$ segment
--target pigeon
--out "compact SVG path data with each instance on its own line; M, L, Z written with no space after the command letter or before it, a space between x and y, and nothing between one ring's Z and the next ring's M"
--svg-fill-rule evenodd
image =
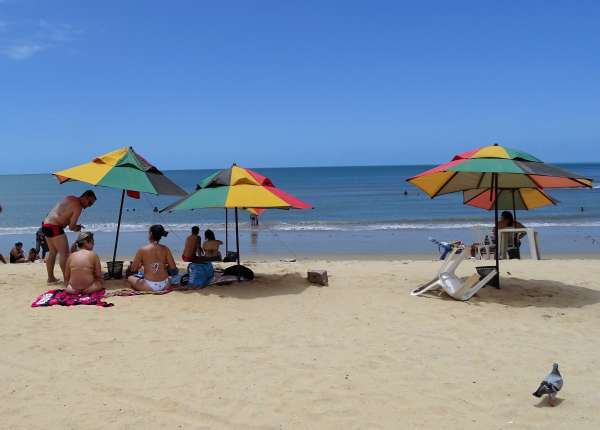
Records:
M552 370L543 380L540 384L538 388L533 394L534 396L539 398L547 394L549 399L550 406L555 406L555 401L556 395L561 389L563 385L563 380L562 376L559 371L557 363L554 363Z

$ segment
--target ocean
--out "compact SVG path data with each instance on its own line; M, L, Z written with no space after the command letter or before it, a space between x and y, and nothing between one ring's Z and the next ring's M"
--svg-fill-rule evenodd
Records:
M493 213L463 205L461 193L431 199L408 183L406 179L432 166L371 166L367 167L276 168L256 169L284 190L312 204L316 209L298 211L268 210L261 217L259 230L250 229L248 213L240 211L240 244L242 257L273 256L284 258L299 258L309 256L413 256L436 257L438 250L428 239L472 241L492 227ZM80 223L96 234L96 248L103 257L112 254L120 196L119 190L90 186L74 182L60 185L50 174L0 175L0 204L3 208L0 218L0 252L7 254L14 241L22 241L27 249L35 244L34 234L48 210L65 194L80 194L84 189L93 188L98 197L98 202L81 216ZM548 192L561 203L556 206L518 213L519 221L538 230L543 255L600 256L600 163L560 165L596 181L592 190L557 190ZM185 236L193 224L214 230L219 238L225 242L224 209L209 209L158 214L153 208L162 208L174 201L175 197L144 195L138 200L126 198L118 254L130 257L146 239L147 228L153 223L162 223L170 232L165 243L171 246L175 255L180 255ZM215 170L177 170L164 173L185 189L191 191L201 179ZM229 249L234 249L233 211L230 211ZM75 236L69 232L70 241Z

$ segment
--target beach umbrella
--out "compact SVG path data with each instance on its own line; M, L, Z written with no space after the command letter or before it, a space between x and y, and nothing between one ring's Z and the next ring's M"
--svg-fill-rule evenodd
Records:
M531 210L551 205L555 205L559 202L547 194L542 190L538 188L520 188L516 189L498 189L498 210ZM493 210L495 206L496 200L492 189L479 189L467 190L463 192L463 203L478 208L488 210Z
M235 213L237 264L240 265L239 244L239 232L238 209L258 209L258 213L264 209L311 209L312 206L277 188L270 179L252 170L233 164L230 168L219 171L202 180L196 187L196 191L164 208L160 212L180 210L207 208L217 208L234 209Z
M134 198L139 198L139 193L149 193L157 195L176 195L183 196L187 193L141 156L131 147L123 147L95 158L90 162L67 169L53 173L61 183L69 181L79 181L93 185L118 189L122 190L113 256L113 267L115 262L124 203L125 193Z
M487 192L488 199L493 205L495 222L494 226L496 239L498 235L498 211L505 200L502 195L506 190L525 189L538 189L544 194L542 190L550 188L591 188L592 180L555 166L544 163L539 159L525 152L496 144L490 146L486 146L456 155L450 162L442 164L408 179L409 182L416 186L432 198L449 193L464 192L466 201L471 201L483 192ZM495 249L496 269L498 274L496 281L499 287L499 274L498 245ZM536 193L526 191L525 194Z

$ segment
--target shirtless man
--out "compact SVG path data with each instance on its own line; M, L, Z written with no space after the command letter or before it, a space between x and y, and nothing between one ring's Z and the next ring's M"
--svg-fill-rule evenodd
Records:
M89 294L103 289L103 279L100 260L97 254L93 251L94 243L93 233L89 232L83 232L78 235L76 243L79 249L77 252L71 254L67 259L65 268L64 279L66 287L66 291L73 294L78 293Z
M133 289L141 291L161 291L170 289L169 275L167 270L177 270L176 265L170 249L166 246L159 243L162 237L166 237L168 234L162 225L152 225L149 230L149 244L143 247L138 250L133 261L128 270L129 274L138 272L141 267L144 271L143 279L133 274L128 276L128 281Z
M58 282L54 275L54 269L57 253L59 256L59 263L64 277L66 261L69 255L69 247L67 238L64 232L64 228L68 226L71 231L79 232L82 226L77 223L83 209L91 207L96 202L96 197L93 191L87 189L80 197L72 196L68 196L54 206L42 223L42 231L46 238L49 250L46 263L49 284Z
M193 226L190 235L186 238L183 252L182 257L183 262L196 263L202 263L210 261L210 259L204 256L198 254L202 253L202 248L200 244L201 240L199 233L200 231L198 226Z
M9 258L10 263L25 263L28 261L25 257L23 249L23 245L22 242L17 242L10 252L10 260Z

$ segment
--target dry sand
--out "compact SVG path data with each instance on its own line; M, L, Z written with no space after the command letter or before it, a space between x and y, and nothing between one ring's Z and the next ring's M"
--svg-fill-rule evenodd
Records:
M503 264L503 290L484 289L467 304L442 297L410 297L408 291L434 274L439 263L430 261L319 261L298 263L260 262L251 265L259 277L253 282L157 296L115 297L111 309L92 306L31 308L29 303L46 288L42 264L0 265L0 347L0 429L409 429L469 429L600 428L600 345L600 263L596 260L511 261ZM559 362L566 380L558 407L551 408L531 395L554 361ZM303 279L308 268L326 268L331 276L329 287L311 286ZM464 262L461 272L466 275L472 271L473 262ZM111 289L123 286L117 282L111 282Z

